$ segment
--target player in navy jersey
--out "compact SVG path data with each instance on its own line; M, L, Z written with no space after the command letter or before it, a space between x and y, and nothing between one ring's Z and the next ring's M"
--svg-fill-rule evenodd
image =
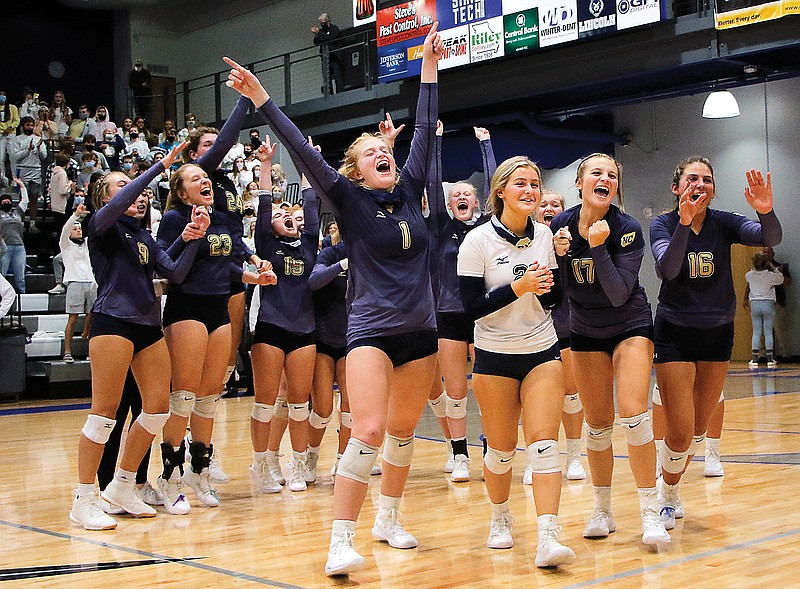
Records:
M187 514L191 507L180 487L181 479L194 489L201 502L210 507L219 506L219 500L209 481L210 445L214 416L230 348L230 323L227 307L231 279L255 284L273 283L276 277L270 271L259 274L243 271L240 258L236 254L233 236L236 229L228 216L214 211L202 246L185 281L181 284L170 288L163 314L164 329L172 363L172 391L170 399L171 416L164 428L164 441L161 446L164 470L158 481L167 510L174 514ZM168 243L192 206L200 204L210 207L214 202L213 184L205 170L194 164L185 164L172 175L166 211L159 227L158 242ZM193 414L192 441L190 446L191 468L183 470L185 449L183 439L189 415Z
M702 447L709 421L720 399L733 347L735 310L736 304L730 258L731 244L738 243L751 246L775 246L781 241L782 229L773 209L773 197L770 173L765 179L760 171L748 170L744 197L758 215L759 223L738 214L709 209L715 194L714 174L709 159L693 155L677 165L672 181L672 191L677 197L677 209L654 218L650 228L651 246L658 274L662 279L655 322L655 369L667 426L660 459L663 477L660 499L662 520L668 529L674 526L675 518L683 516L678 484L687 463Z
M581 461L581 441L583 426L583 410L573 375L570 342L569 307L566 290L561 304L552 311L552 317L559 340L559 346L564 367L565 391L561 421L564 427L567 444L566 476L567 480L583 480L587 476ZM549 227L553 219L565 209L564 197L555 191L544 189L542 193L542 199L535 215L536 221ZM523 477L523 484L532 484L532 472L529 465Z
M613 463L612 436L615 417L614 391L616 386L616 405L628 447L630 466L638 489L642 527L642 541L646 544L666 543L671 540L660 519L656 492L655 447L651 421L647 410L653 351L651 310L644 289L639 285L638 274L644 252L644 238L639 223L612 204L618 195L622 204L620 164L607 154L592 154L581 161L577 170L576 186L582 202L557 216L551 223L560 268L565 272L570 305L571 345L574 375L585 413L588 461L592 475L594 498L594 512L583 533L586 538L603 538L616 529L610 503Z
M435 293L439 342L438 365L444 380L444 408L451 440L453 462L451 480L458 482L469 481L470 476L466 434L467 394L467 356L473 343L474 322L464 310L460 296L456 271L458 249L468 232L490 217L480 215L476 220L476 211L480 214L483 206L473 185L465 181L453 183L445 197L442 181L441 152L443 125L438 121L436 133L436 148L428 178L428 197L435 252L436 268ZM486 183L483 194L488 195L488 185L496 166L489 133L486 129L475 127L475 133L480 145Z
M96 210L89 222L89 251L99 293L92 310L93 316L89 346L92 368L92 406L82 431L78 451L79 483L70 516L71 520L91 530L114 529L117 523L99 508L95 491L95 478L104 447L115 424L115 416L129 367L133 372L142 393L143 410L129 431L122 460L113 480L102 492L103 499L137 517L153 517L157 513L136 495L134 483L137 469L155 436L163 427L169 416L169 358L160 325L160 306L153 287L153 275L156 271L178 284L187 275L209 223L208 213L202 207L193 207L189 221L169 246L177 262L153 241L144 221L149 214L147 198L142 193L147 184L175 160L182 146L177 146L160 162L133 181L120 172L112 172L98 181L93 192Z
M253 447L253 462L250 467L251 476L263 493L281 492L281 487L271 474L266 461L271 421L283 371L286 375L289 429L293 450L292 469L286 485L293 491L304 491L316 478L316 468L311 473L307 468L309 405L316 353L312 293L307 283L316 259L319 240L319 219L317 198L313 190L306 184L303 191L303 229L297 226L298 219L279 206L273 205L271 198L272 182L270 173L261 174L259 186L261 190L255 239L258 255L272 264L278 277L277 285L260 288L260 305L251 353L252 357L255 397L251 418L251 431ZM257 151L264 170L270 168L276 147L267 136Z
M227 84L250 97L320 197L335 209L348 248L350 292L349 297L347 379L354 428L337 472L334 493L334 520L326 574L343 575L362 568L365 560L353 549L354 526L367 493L369 477L380 445L386 433L381 488L373 536L397 548L416 548L417 540L403 529L398 520L398 509L413 454L414 429L425 405L432 382L437 348L433 295L430 282L428 232L420 207L438 114L437 70L443 44L434 22L424 42L415 130L407 162L398 176L392 150L381 137L365 133L348 148L340 172L330 167L275 104L253 74L226 57L232 68Z
M484 472L492 514L487 546L496 550L513 547L512 522L508 503L512 477L511 469L518 437L518 425L521 415L528 462L532 465L539 540L535 562L538 567L557 566L575 561L575 552L558 542L558 512L562 481L557 440L563 401L564 380L557 336L548 310L562 299L552 238L549 228L532 220L541 198L541 174L539 168L525 156L509 158L499 165L492 179L488 205L493 214L490 222L468 232L458 252L457 269L463 308L474 321L475 359L473 370L473 388L480 407L487 446Z

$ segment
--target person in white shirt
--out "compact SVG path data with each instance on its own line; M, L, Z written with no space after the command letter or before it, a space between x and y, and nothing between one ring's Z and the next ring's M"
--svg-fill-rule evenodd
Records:
M86 314L86 320L82 336L87 339L91 322L90 312L96 298L97 292L89 256L88 244L83 236L81 220L88 212L85 206L81 201L62 229L59 242L64 269L64 276L63 280L66 285L66 311L69 315L65 330L64 361L70 363L74 361L71 351L71 345L76 324L79 314Z
M6 316L10 310L16 298L16 293L13 287L4 276L0 273L0 319Z
M110 118L107 107L103 106L98 106L95 115L95 121L97 126L93 133L97 142L102 141L106 131L115 135L117 131L117 126Z
M39 104L39 97L38 93L34 93L30 89L26 89L24 93L24 99L22 104L19 108L19 114L20 118L28 116L35 120L38 118Z
M784 283L784 276L780 271L771 269L767 256L761 252L757 252L753 257L753 268L745 274L745 278L748 283L743 303L745 309L750 308L753 329L752 340L752 359L748 364L750 368L756 368L758 364L762 333L763 335L767 358L767 368L775 368L777 364L774 358L774 344L773 329L775 317L775 308L776 296L775 287Z
M42 137L38 137L33 134L35 123L33 118L26 116L21 119L20 126L23 133L13 138L11 145L11 159L13 167L17 172L19 178L25 184L30 200L30 232L39 232L36 223L38 215L38 200L42 193L42 163L47 157L47 150L46 143Z
M150 149L146 141L140 137L138 130L132 130L128 134L129 141L125 153L128 155L132 155L137 160L145 160L150 153Z

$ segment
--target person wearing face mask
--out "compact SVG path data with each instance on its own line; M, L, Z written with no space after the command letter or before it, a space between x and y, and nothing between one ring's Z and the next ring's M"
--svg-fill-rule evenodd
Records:
M38 99L39 97L38 93L34 93L30 89L26 89L24 93L24 97L22 105L19 108L20 117L32 117L35 121L38 117L39 103Z
M16 105L10 103L4 90L0 90L0 184L7 185L8 181L6 175L6 157L10 143L14 136L19 125L20 121L19 111Z
M140 135L137 128L132 128L129 133L129 141L125 151L125 153L134 157L134 159L143 161L146 160L150 152L150 149L146 141Z
M55 157L55 164L48 188L48 195L50 199L51 208L56 224L57 231L60 231L66 221L66 208L68 200L75 188L75 183L68 178L67 169L69 162L69 157L62 152L58 152Z
M128 75L128 85L133 97L134 114L138 117L150 117L152 114L152 90L151 86L152 78L150 72L143 67L143 63L141 59L135 59L133 68Z
M310 29L314 35L313 42L320 47L319 52L323 56L322 67L322 73L324 82L323 93L326 87L329 93L334 94L344 90L344 79L342 58L337 50L340 46L341 31L338 26L333 24L327 12L319 15L319 27L315 26ZM326 50L328 54L328 68L325 67L325 54Z
M38 217L38 200L42 193L42 163L47 157L47 150L46 143L43 138L34 135L35 120L30 117L22 117L20 126L23 132L12 140L11 153L11 158L17 177L23 181L25 185L31 200L30 215L30 232L36 232L40 231L36 227L36 221Z
M136 177L139 173L139 168L138 164L134 161L133 157L129 155L123 155L121 159L121 171L125 174L132 179Z
M96 121L92 118L89 109L87 105L83 104L78 107L77 116L73 118L68 131L68 136L74 139L76 143L84 142L86 136L90 135L94 136L97 125Z
M188 138L189 134L193 131L198 127L196 118L193 113L186 113L185 118L185 127L179 131L177 137L179 141L184 141Z
M87 135L84 139L84 153L88 152L96 155L97 159L98 169L97 171L102 171L107 172L111 170L107 159L102 150L98 146L94 135Z
M96 154L90 151L85 151L81 157L81 169L76 181L77 187L82 190L85 190L89 184L91 177L94 173L100 170L100 168Z
M125 141L116 133L116 127L113 130L106 128L100 141L97 148L105 157L111 170L114 171L123 171L121 163L121 159L126 149Z
M14 277L18 293L25 293L25 269L26 251L23 238L24 228L24 216L29 203L27 190L24 183L18 178L13 178L20 193L20 200L16 207L13 204L12 195L7 193L0 195L0 235L7 246L6 253L0 260L0 274L7 275L10 269Z
M102 141L107 133L115 135L117 131L117 125L112 121L111 121L107 107L103 106L98 106L94 117L97 127L94 131L94 135L98 142Z

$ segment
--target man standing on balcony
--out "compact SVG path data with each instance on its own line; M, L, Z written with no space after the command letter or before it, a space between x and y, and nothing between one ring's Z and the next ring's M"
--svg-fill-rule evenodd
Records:
M134 63L134 68L130 72L128 78L128 84L133 96L135 116L147 119L152 117L152 98L151 75L147 69L143 68L143 62L138 58Z
M343 91L344 87L344 81L342 57L337 50L340 46L340 42L336 41L341 37L341 31L336 25L332 24L328 13L322 13L319 17L320 27L315 26L310 29L314 35L313 43L320 46L320 54L324 54L324 50L323 45L327 45L329 54L328 67L326 71L324 56L323 59L323 78L328 86L331 94Z

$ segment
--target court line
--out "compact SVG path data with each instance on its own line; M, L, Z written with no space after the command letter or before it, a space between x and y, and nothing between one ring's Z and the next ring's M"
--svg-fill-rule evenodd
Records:
M63 539L80 542L146 557L164 560L168 559L173 560L175 558L164 555L83 537L53 531L8 521L0 519L0 525ZM251 581L259 584L288 589L306 589L304 587L267 579L198 562L178 558L175 563L238 579Z
M0 410L0 416L8 416L30 414L36 414L54 412L60 412L78 410L85 410L91 408L91 403L79 403L77 404L30 407L26 407Z

